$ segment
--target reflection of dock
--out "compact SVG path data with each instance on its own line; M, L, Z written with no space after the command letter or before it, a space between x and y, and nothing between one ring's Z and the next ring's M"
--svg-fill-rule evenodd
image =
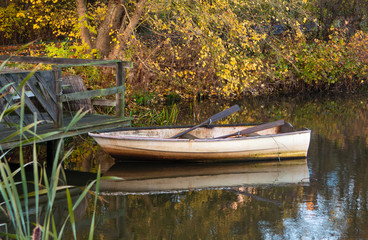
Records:
M125 180L102 180L100 187L101 191L110 192L119 192L123 194L136 193L162 192L208 188L221 188L248 185L263 185L299 183L309 183L309 173L306 159L295 160L253 163L247 163L205 164L179 164L173 165L145 164L141 164L126 163L113 166L104 176L114 176L123 178Z
M28 206L28 212L22 212L23 216L18 216L19 218L26 219L30 222L29 226L33 226L34 222L44 223L44 221L47 216L47 212L49 211L49 207L50 201L49 197L46 193L42 193L38 196L38 200L34 197L29 196L27 200ZM56 221L52 222L57 229L61 229L68 214L68 202L65 188L60 190L56 191L54 201L52 213L52 219ZM5 230L5 231L0 232L0 239L9 239L5 238L4 233L10 234L14 234L15 230L10 219L11 215L9 211L6 211L6 215L4 211L0 213L0 230ZM74 217L78 220L82 218L85 215L87 207L86 208L87 200L83 200L74 210ZM76 202L82 192L80 188L69 187L69 192L72 202ZM26 203L22 197L21 203L24 207ZM2 227L3 224L7 228Z

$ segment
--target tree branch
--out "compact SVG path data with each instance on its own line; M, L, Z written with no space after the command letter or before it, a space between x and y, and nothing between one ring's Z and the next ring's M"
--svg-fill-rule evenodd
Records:
M123 33L118 35L117 39L118 41L118 45L114 48L110 54L109 58L111 59L115 59L120 57L122 51L127 41L133 32L138 23L141 16L142 16L145 4L148 0L139 0L137 4L136 9L133 15L130 20L129 24L127 26L124 30ZM121 29L123 29L123 26L121 26Z
M91 50L92 48L92 42L90 34L90 32L87 26L88 26L87 9L84 0L76 0L77 10L78 15L79 19L79 23L81 32L81 37L82 41L88 45Z
M125 1L126 0L110 0L108 4L108 9L104 20L98 30L98 33L96 41L96 49L97 49L101 52L102 56L107 56L109 53L111 49L111 34L110 36L111 31L116 31L123 23L121 22L123 14L123 5Z

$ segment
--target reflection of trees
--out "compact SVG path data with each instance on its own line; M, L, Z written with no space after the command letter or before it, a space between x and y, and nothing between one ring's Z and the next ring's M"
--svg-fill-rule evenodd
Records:
M362 236L362 229L368 229L368 203L367 198L368 186L368 161L367 146L368 140L367 136L368 130L368 107L365 96L355 96L350 98L315 98L299 100L285 98L264 100L248 99L239 104L243 111L229 118L227 122L233 123L246 122L265 122L278 119L284 119L291 122L295 127L307 127L311 129L313 134L311 142L311 147L309 156L312 175L312 185L308 188L304 188L307 207L318 212L318 197L323 198L331 211L326 213L336 225L344 226L347 220L346 237L367 236L366 232ZM204 104L206 109L215 112L215 107ZM339 216L343 211L343 217ZM328 200L332 202L327 204ZM276 199L271 197L269 199Z
M221 103L208 101L204 102L183 104L178 106L178 112L180 116L177 125L185 125L196 124L205 120L209 117L237 103L241 107L240 111L218 122L223 124L232 123L255 123L266 122L281 119L289 121L296 127L307 127L321 134L332 141L337 141L340 146L343 146L347 138L351 138L355 136L359 136L363 133L368 133L368 119L367 115L368 105L364 96L354 96L354 98L348 98L310 97L309 99L285 98L271 98L265 99L249 98L236 102L227 102Z
M295 219L302 218L302 208L315 217L319 215L326 217L331 225L343 234L342 238L367 237L368 221L368 173L368 153L367 142L368 123L366 98L354 96L354 99L340 98L314 98L301 100L279 99L260 100L248 99L238 103L242 110L226 119L221 123L264 122L279 119L285 119L297 127L308 127L313 131L309 156L309 165L312 173L310 186L306 187L295 185L246 188L243 195L237 189L192 191L173 194L117 196L106 197L109 203L99 208L100 221L104 222L103 227L96 230L105 236L109 235L113 239L145 239L149 238L192 239L225 239L238 237L242 239L259 239L263 237L261 227L265 225L269 226L275 234L283 236L286 229L284 219ZM179 106L179 113L181 117L179 124L192 124L200 122L235 103L218 104L205 102L197 104ZM281 207L276 203L282 203Z
M312 139L310 161L313 174L310 188L306 188L308 195L313 196L313 201L317 206L316 212L318 212L318 206L317 199L323 199L319 204L329 209L330 211L323 213L329 217L334 224L340 227L345 226L342 232L347 238L361 236L360 229L367 229L368 223L367 213L368 200L367 202L368 182L368 178L366 172L368 168L368 151L366 143L365 136L356 136L353 138L348 137L343 148L335 144L323 136L317 135Z
M303 187L296 185L278 187L248 187L239 189L191 191L182 193L149 195L108 196L109 203L99 210L99 216L105 219L104 229L97 229L96 231L102 230L105 234L107 225L109 230L107 235L113 238L124 238L145 239L149 238L160 239L226 239L232 236L238 236L244 239L250 239L261 238L258 221L265 221L277 226L282 232L282 218L287 217L294 217L297 213L297 208L291 208L291 204L300 201ZM236 208L233 207L234 201L238 203ZM240 195L242 200L238 201Z
M318 207L317 198L323 198L331 211L326 213L334 223L343 225L347 222L346 236L351 237L362 236L359 229L367 229L368 224L367 209L368 176L365 172L368 170L367 137L368 123L366 97L356 97L352 98L330 99L315 99L304 102L297 102L281 101L270 104L264 104L262 108L253 103L254 110L250 110L249 114L263 120L265 116L280 116L298 127L307 127L311 129L313 134L309 154L312 177L312 183L310 188L305 188L306 194L311 198L309 202ZM341 211L344 215L341 219Z

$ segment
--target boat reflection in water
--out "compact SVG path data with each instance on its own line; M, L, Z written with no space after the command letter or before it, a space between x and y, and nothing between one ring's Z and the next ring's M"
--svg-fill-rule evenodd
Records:
M104 176L113 176L123 178L122 180L102 180L100 184L100 190L102 193L133 194L144 194L164 192L182 191L189 190L211 188L221 189L222 188L249 185L264 185L281 184L304 183L309 183L309 173L306 159L295 159L291 160L265 162L221 163L191 164L176 164L168 163L164 164L130 163L119 163L113 166Z

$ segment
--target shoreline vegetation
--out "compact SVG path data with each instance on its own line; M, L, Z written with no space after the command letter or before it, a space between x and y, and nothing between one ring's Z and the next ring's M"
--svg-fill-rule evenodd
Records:
M86 6L84 1L51 0L25 1L15 0L0 5L0 31L4 33L0 36L1 54L11 54L15 47L9 45L26 43L38 39L37 43L23 50L21 54L32 56L67 57L72 58L122 59L134 62L134 67L127 74L127 100L142 101L153 98L157 101L175 102L179 100L207 99L212 98L233 99L245 96L280 95L295 95L317 93L348 93L357 92L368 84L368 2L363 0L347 1L332 0L268 1L209 0L199 1L184 0L180 1L146 0L109 1L105 0L91 1ZM103 69L93 70L86 68L74 69L73 74L82 75L89 89L104 87L110 84L104 76L112 74Z
M52 163L47 166L39 162L39 152L35 140L56 134L56 132L50 132L42 134L37 134L37 127L40 122L37 118L37 114L34 113L34 122L27 125L22 124L26 113L25 106L25 86L27 82L38 68L34 68L15 89L11 82L0 89L0 100L9 94L12 98L19 94L21 99L15 103L2 103L0 114L0 122L16 111L20 118L19 124L13 122L14 136L19 135L18 147L11 149L0 149L0 207L1 211L0 218L1 223L0 238L13 239L30 239L34 240L49 239L63 239L63 235L68 229L76 240L76 228L78 217L78 210L89 197L93 202L92 213L90 217L90 228L88 239L93 239L96 215L96 208L99 195L99 185L101 177L101 169L99 165L95 179L91 179L84 187L77 187L68 185L63 163L72 154L72 149L64 153L61 140L57 145ZM66 132L88 112L79 111L74 116L69 125L64 128ZM9 164L9 152L15 149L18 153L18 165ZM31 160L27 163L23 146L31 141ZM7 61L0 65L0 71L2 70ZM0 144L6 142L6 138L0 140ZM25 131L29 133L28 137L24 135ZM10 88L16 90L11 93Z

